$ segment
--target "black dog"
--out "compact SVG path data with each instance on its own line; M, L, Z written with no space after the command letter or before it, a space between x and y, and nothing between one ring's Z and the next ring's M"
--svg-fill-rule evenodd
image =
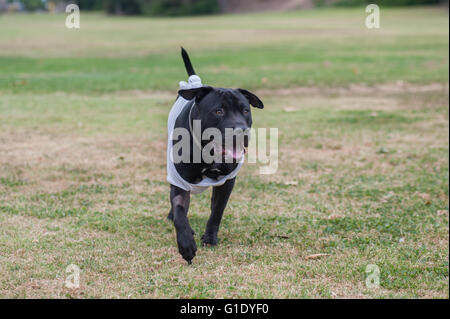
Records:
M213 186L213 190L211 202L211 215L208 221L205 232L201 239L204 245L216 245L218 232L223 213L235 183L235 177L239 170L243 160L242 150L249 145L247 135L231 149L225 145L224 140L213 152L220 152L221 161L205 162L202 157L198 162L194 162L194 151L201 151L211 140L196 139L192 129L194 120L201 120L201 132L209 128L217 128L225 137L227 128L247 133L252 124L250 105L262 109L264 106L260 99L252 93L243 89L228 89L203 86L196 75L186 51L182 47L182 55L187 72L191 80L197 80L199 84L193 88L188 86L179 90L177 99L169 117L168 166L168 180L171 184L170 196L171 208L168 218L173 221L176 231L179 252L189 264L194 257L197 249L193 231L187 218L191 193L198 193L209 186ZM189 133L189 145L192 150L187 161L172 163L170 159L174 152L171 148L178 142L172 134L174 128L185 128ZM224 161L226 155L231 156L231 161ZM235 137L234 142L239 141Z

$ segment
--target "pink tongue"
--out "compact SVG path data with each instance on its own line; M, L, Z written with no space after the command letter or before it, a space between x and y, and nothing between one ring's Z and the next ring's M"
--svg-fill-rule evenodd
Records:
M242 158L245 153L245 149L244 148L240 149L227 149L220 146L216 146L215 150L218 152L222 153L224 156L229 158L238 159Z
M236 150L229 150L225 149L224 152L224 154L234 159L237 159L242 157L243 153L243 151L239 151L239 152Z

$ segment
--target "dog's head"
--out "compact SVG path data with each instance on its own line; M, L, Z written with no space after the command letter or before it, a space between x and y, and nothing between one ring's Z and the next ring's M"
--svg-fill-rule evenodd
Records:
M243 150L243 146L248 147L248 135L246 134L252 126L251 106L261 109L264 107L263 103L255 94L243 89L228 89L206 86L199 88L180 90L179 95L187 100L195 99L195 107L196 109L192 118L196 120L201 120L201 126L203 131L209 128L217 128L221 133L223 138L222 145L219 145L220 152L225 153L234 158L240 157ZM231 129L244 132L245 137L241 140L244 145L234 145L233 149L226 149L225 144L226 129Z

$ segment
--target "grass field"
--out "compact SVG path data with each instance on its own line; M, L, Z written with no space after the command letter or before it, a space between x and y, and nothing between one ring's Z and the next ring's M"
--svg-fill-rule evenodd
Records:
M381 30L366 30L364 8L171 19L117 18L81 13L81 30L65 29L65 15L0 15L0 297L135 298L223 297L228 298L449 298L449 105L449 21L448 12L440 8L381 9ZM174 228L166 218L169 208L169 187L165 180L166 120L175 97L178 81L187 79L179 54L179 44L188 49L198 73L208 85L251 88L265 101L266 109L253 111L254 126L279 128L280 162L276 175L259 175L256 164L247 164L241 172L224 217L217 248L200 248L192 265L188 266L177 252ZM199 246L209 213L210 191L192 198L189 216ZM73 263L81 267L81 287L76 289L65 288L66 267ZM367 288L365 269L371 263L380 268L380 288Z

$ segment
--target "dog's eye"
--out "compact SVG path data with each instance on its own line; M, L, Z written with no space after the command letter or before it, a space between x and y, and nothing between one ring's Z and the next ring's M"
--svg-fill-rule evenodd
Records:
M249 109L244 109L243 112L244 115L248 115L250 113Z
M216 110L216 115L223 116L224 114L224 110L221 108L220 108Z

